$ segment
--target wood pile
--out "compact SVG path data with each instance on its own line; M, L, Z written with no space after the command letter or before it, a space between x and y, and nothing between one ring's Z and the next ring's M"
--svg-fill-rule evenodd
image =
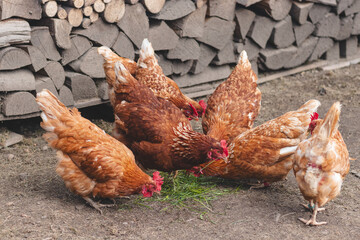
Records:
M275 0L77 0L0 0L0 121L11 119L31 117L39 114L39 110L35 102L35 94L45 88L49 89L68 106L84 107L108 102L107 88L102 67L103 59L96 53L96 48L102 45L110 47L121 56L137 60L139 49L144 38L148 38L152 43L165 74L174 79L185 93L191 97L204 96L212 92L219 83L231 73L231 67L235 65L240 52L246 50L255 70L260 72L293 68L308 62L323 58L330 60L352 57L358 53L358 36L360 32L360 0L311 0L305 1Z

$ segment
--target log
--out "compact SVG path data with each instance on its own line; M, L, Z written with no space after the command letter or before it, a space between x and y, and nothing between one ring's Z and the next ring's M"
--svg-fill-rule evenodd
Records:
M150 26L149 31L149 36L148 38L152 45L155 51L160 50L165 50L174 49L178 43L179 39L179 38L175 32L164 22L166 21L162 21L160 22L156 22Z
M100 81L96 81L96 83L98 95L101 99L105 101L108 100L109 100L109 96L108 92L109 92L108 88L108 84L107 84L106 80L102 80Z
M82 9L83 15L88 17L93 13L93 9L92 6L87 6Z
M326 52L331 48L333 47L334 43L334 41L330 38L319 38L319 39L309 59L309 61L313 61L318 59Z
M217 51L213 48L205 44L201 43L200 44L200 55L198 59L199 60L194 61L193 65L190 71L195 74L198 74L205 70L216 55Z
M248 7L258 2L263 1L261 0L237 0L236 2L245 7Z
M165 3L165 0L142 0L141 2L150 13L155 14L159 13L163 7Z
M308 1L321 4L326 5L332 6L336 6L337 4L337 0L308 0Z
M122 32L120 32L115 42L112 47L112 48L119 56L134 60L135 56L135 53L133 44L127 36Z
M291 9L292 5L292 1L290 0L263 0L253 5L255 9L259 10L260 11L264 14L268 15L272 18L277 21L284 19L289 13Z
M30 91L35 90L35 79L33 73L27 69L17 69L19 70L4 71L0 71L0 91L4 92L13 91Z
M332 7L318 4L314 4L312 8L310 9L309 14L309 18L313 24L315 24L324 18L325 15L329 12L330 12L331 8Z
M167 1L162 9L158 14L152 15L149 17L161 20L175 20L183 17L187 15L196 10L195 4L190 0L171 0Z
M48 76L53 82L56 88L56 89L60 89L63 85L65 80L65 73L64 69L61 64L55 61L50 61L43 69L39 71L40 74Z
M74 106L74 100L73 95L71 91L68 87L64 85L64 86L61 87L59 91L59 99L64 105L68 107L69 106Z
M82 10L77 8L68 7L64 7L64 8L67 13L67 19L70 25L74 27L79 27L81 25L83 17Z
M94 4L96 0L84 0L84 7L90 6Z
M94 11L98 13L102 13L105 9L105 3L101 0L96 0L93 5L93 7Z
M354 35L359 35L360 33L360 13L359 13L355 15L353 20L353 24L352 33Z
M42 12L42 8L40 2L41 1L35 0L1 0L0 3L0 20L9 19L7 18L16 17L21 17L21 18L37 20L41 19Z
M71 38L71 48L66 50L62 51L62 62L61 60L62 65L67 65L68 63L73 61L77 59L90 49L92 46L92 42L90 42L86 37L80 36L76 36L76 35Z
M92 78L104 78L105 74L103 68L103 60L102 56L97 53L97 47L93 47L89 50L82 56L78 59L70 63L71 68L77 72L80 72L85 74Z
M125 13L122 19L117 24L119 27L129 38L136 46L139 50L141 46L143 39L148 37L149 29L149 20L146 14L146 12L142 4L138 3L139 4L131 5L126 5Z
M270 38L270 42L277 48L285 48L291 45L295 40L294 32L293 32L291 16L288 15L287 17L280 21L275 24L272 34Z
M104 3L107 4L113 1L114 0L103 0Z
M353 17L351 16L345 16L345 17L340 19L340 29L338 35L334 38L338 41L341 41L347 39L351 36L353 30L354 22Z
M254 20L256 15L255 14L255 13L247 9L243 8L241 9L237 9L235 12L235 19L236 25L234 34L234 38L236 41L240 41L241 39L245 39L250 27Z
M207 8L207 6L205 5L186 16L177 20L176 20L169 22L169 26L181 37L202 37L204 29L205 19Z
M21 44L30 42L31 36L31 29L29 24L27 21L19 19L10 19L6 20L0 21L0 47L4 47L9 46L15 44Z
M324 57L325 60L331 61L338 60L340 57L340 49L339 42L334 42L333 48L332 46L325 54Z
M219 50L220 50L232 39L235 26L235 22L229 22L225 20L215 17L211 17L206 20L204 30L203 36L199 38L195 38L199 41L209 45Z
M277 70L283 68L286 63L296 54L297 50L297 48L293 46L290 46L290 47L282 49L269 48L261 50L259 56L260 62L268 69L273 70Z
M51 92L58 98L59 96L57 91L52 80L49 77L37 74L36 76L35 74L35 79L36 93L38 93L42 91L43 89L47 89Z
M56 45L60 48L64 49L68 49L71 47L70 34L72 27L67 20L52 18L48 18L50 19L44 19L40 22L44 25L48 26L51 35L55 41Z
M229 41L223 49L218 52L214 60L213 59L213 64L218 65L230 64L238 62L235 54L234 44L233 41Z
M294 33L295 35L296 45L299 46L306 38L312 34L315 29L315 25L310 22L305 22L305 23L301 25L295 24L293 26Z
M276 23L269 18L257 15L255 18L254 23L251 27L248 33L248 36L262 48L265 48L269 38L270 38L273 29Z
M358 46L358 41L357 36L352 36L352 37L340 42L340 56L345 58L349 58L350 57L358 54L359 53Z
M83 1L85 0L68 0L67 3L69 6L74 7L79 9L83 7L85 2Z
M218 80L225 79L230 75L231 71L230 66L226 65L222 65L224 66L208 66L204 71L199 74L193 75L188 74L180 77L174 76L173 79L178 85L180 88L192 86L200 84L212 82Z
M184 62L179 60L173 60L172 65L172 69L174 74L178 74L178 75L182 76L188 73L190 70L193 64L193 60L189 60Z
M346 16L347 16L360 12L360 1L354 0L352 4L346 9L345 10L344 12Z
M92 23L96 22L99 18L99 14L97 12L93 11L91 15L89 17Z
M42 6L43 11L43 15L45 15L47 17L53 17L57 14L58 10L58 5L56 1L50 1L46 3Z
M217 17L221 18L225 20L231 21L234 19L235 11L236 0L212 0L209 2L208 15L212 17Z
M296 2L294 1L291 9L290 14L295 21L300 24L304 24L307 20L309 13L309 12L313 5L313 3L302 3Z
M84 17L82 22L81 27L86 29L87 28L92 24L90 18Z
M167 56L168 59L179 59L184 62L184 61L193 59L194 60L198 59L200 55L200 47L197 41L193 39L187 38L181 38L177 43L175 48L169 50Z
M47 61L45 56L44 55L37 47L30 45L19 45L19 49L20 48L27 52L29 56L31 61L31 65L30 68L33 72L37 72L41 69L45 67L47 65Z
M66 10L62 7L58 6L57 17L60 19L67 19L67 15L68 17Z
M97 90L96 86L93 80L89 77L88 76L73 72L68 71L65 73L66 79L65 84L71 89L74 101L76 102L82 100L94 98L98 97Z
M81 35L86 37L95 42L105 46L112 46L116 40L119 33L119 31L115 24L109 24L105 23L101 18L93 24L89 27L90 28L73 31L73 34Z
M0 49L0 70L11 70L23 67L31 64L31 61L29 55L23 50L19 48L13 47L8 47L6 48Z
M109 23L112 23L119 22L122 17L124 16L125 12L125 4L124 0L112 0L110 3L106 4L106 5L103 16L105 20Z
M7 95L4 102L3 101L2 112L5 116L14 116L27 114L37 112L41 111L40 110L36 102L35 98L31 93L27 92L15 92L17 93L12 93Z
M32 27L31 32L31 43L36 47L44 54L46 58L54 61L58 61L62 58L57 50L49 31L48 27Z
M338 3L336 8L337 12L336 10L337 15L339 15L346 9L353 4L354 0L338 0Z
M315 48L319 38L315 37L312 36L308 38L298 47L296 54L288 61L286 63L284 66L284 68L293 68L299 66L307 61L313 52L313 51Z
M341 27L339 16L338 16L333 13L329 13L325 15L323 19L319 21L316 25L314 33L315 36L324 37L331 37L336 38L338 35L340 31L340 25Z

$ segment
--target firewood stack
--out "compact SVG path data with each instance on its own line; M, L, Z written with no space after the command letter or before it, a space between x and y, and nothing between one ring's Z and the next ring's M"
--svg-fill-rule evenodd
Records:
M358 54L358 36L360 32L360 0L317 0L301 1L279 0L110 0L0 0L0 121L19 118L25 118L39 115L39 110L35 102L35 94L45 88L49 89L68 106L84 107L108 102L107 88L102 67L103 60L97 53L96 48L102 45L109 46L121 56L136 60L143 39L148 38L152 43L165 74L173 78L189 97L198 97L210 94L219 83L231 73L231 67L235 65L240 52L246 50L255 70L266 71L294 68L308 62L322 58L333 60Z

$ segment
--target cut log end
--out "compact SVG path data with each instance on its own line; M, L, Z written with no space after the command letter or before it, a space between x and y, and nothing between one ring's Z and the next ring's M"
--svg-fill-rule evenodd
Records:
M165 3L165 0L142 0L142 2L143 4L150 13L155 14L159 13L163 7Z

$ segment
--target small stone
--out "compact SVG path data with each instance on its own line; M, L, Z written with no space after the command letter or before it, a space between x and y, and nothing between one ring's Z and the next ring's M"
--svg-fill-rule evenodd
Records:
M325 88L321 88L318 92L321 96L326 95L326 89Z
M42 150L45 151L49 149L50 148L46 145L42 147Z
M28 175L26 174L28 173L20 173L19 175L19 179L22 181L26 180Z
M8 154L7 156L8 160L12 160L15 156L14 154Z

